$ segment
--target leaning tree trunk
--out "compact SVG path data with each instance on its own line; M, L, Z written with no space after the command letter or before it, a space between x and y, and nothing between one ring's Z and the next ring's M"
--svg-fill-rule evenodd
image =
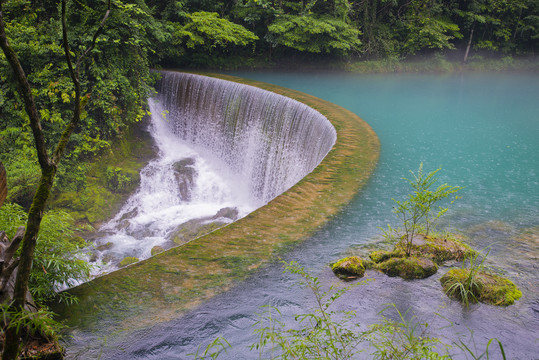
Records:
M39 164L41 168L41 178L29 212L26 230L22 239L22 244L16 276L11 309L16 312L24 309L28 286L37 238L46 203L49 197L59 163L64 153L69 138L80 121L81 107L80 65L82 60L92 51L110 13L111 1L109 0L107 10L97 30L93 35L91 44L81 53L77 60L73 63L67 34L66 17L66 0L62 0L61 9L62 36L64 52L69 72L75 88L75 94L73 115L60 137L53 154L49 157L47 148L38 110L32 94L32 90L26 75L16 54L9 44L5 30L2 8L3 0L0 0L0 47L3 51L7 60L11 67L18 86L19 94L23 100L33 134ZM21 329L13 326L8 326L5 332L4 347L2 355L2 360L14 360L18 357Z
M471 29L469 38L465 53L464 57L463 62L466 63L468 58L469 52L471 47L474 30L474 24Z
M7 196L7 177L5 169L1 161L0 162L0 207L1 207Z

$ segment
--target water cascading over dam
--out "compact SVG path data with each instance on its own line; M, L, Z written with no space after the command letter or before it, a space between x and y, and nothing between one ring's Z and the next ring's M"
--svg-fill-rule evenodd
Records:
M231 175L245 181L246 190L253 201L261 205L269 201L289 188L317 166L336 141L336 131L325 117L315 110L297 101L280 95L247 85L196 75L172 72L163 72L156 99L168 113L166 117L173 132L183 141L205 150L225 163Z
M158 158L150 162L141 172L141 185L116 216L101 228L102 237L96 241L96 247L92 256L103 264L96 272L98 274L115 270L125 257L148 258L153 247L158 246L166 249L189 240L194 236L241 217L268 202L291 187L316 167L336 142L336 131L327 119L317 111L293 99L254 87L223 80L198 75L174 72L162 72L157 95L149 101L151 116L150 131L158 148Z

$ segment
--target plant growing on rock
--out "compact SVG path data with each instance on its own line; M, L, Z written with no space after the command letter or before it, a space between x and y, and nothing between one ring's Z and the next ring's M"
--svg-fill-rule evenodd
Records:
M413 190L404 201L393 199L395 203L393 211L400 220L403 234L401 238L404 243L404 249L407 256L410 256L414 237L424 230L426 237L439 218L447 212L448 208L440 207L436 213L434 210L434 205L441 200L446 198L462 189L462 187L445 184L439 185L435 190L431 190L432 187L438 180L435 176L440 169L424 174L423 169L423 164L421 163L417 172L409 171L412 175L411 179L403 178L409 183Z
M512 304L522 296L521 292L513 282L498 275L492 274L487 271L483 265L488 253L482 256L481 252L476 252L468 254L469 264L467 268L463 266L461 269L453 269L447 272L440 280L445 293L450 297L456 298L468 307L470 303L482 302L494 305L503 306L507 306Z

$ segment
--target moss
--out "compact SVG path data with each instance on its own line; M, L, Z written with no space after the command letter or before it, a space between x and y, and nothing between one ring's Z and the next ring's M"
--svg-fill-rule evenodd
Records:
M507 306L512 304L522 296L522 293L514 283L507 279L498 275L489 273L481 270L475 277L475 285L471 289L473 296L478 301L488 304L498 306ZM440 280L445 293L447 294L452 286L456 283L464 284L470 273L470 269L450 269ZM460 301L465 301L461 297L459 292L453 292L452 297Z
M109 152L101 156L86 167L90 170L86 173L85 187L82 191L61 192L55 193L51 200L51 208L60 208L68 213L80 223L88 223L95 225L112 217L127 199L130 193L135 190L140 181L139 171L149 160L155 156L155 151L151 138L145 129L146 124L142 122L132 128L120 139L113 144Z
M155 255L160 253L164 251L165 251L163 247L159 246L156 245L151 248L151 256L155 256Z
M138 262L140 260L136 257L125 257L119 264L120 267L124 267L131 264Z
M449 260L462 261L470 254L476 252L453 236L426 236L419 234L414 238L411 249L411 256L422 257L426 257L432 259L436 264L440 265ZM402 241L396 244L394 251L399 251L404 252L405 246Z
M352 256L341 259L332 265L332 270L339 278L344 279L354 279L359 277L363 277L365 272L365 268L361 259L355 256Z
M378 264L377 268L389 276L398 276L404 279L420 279L428 277L437 272L438 267L430 258L404 257L393 257Z
M374 251L369 254L370 259L375 263L380 263L391 258L396 257L404 257L405 255L404 251L397 250L393 251L377 250L379 251Z

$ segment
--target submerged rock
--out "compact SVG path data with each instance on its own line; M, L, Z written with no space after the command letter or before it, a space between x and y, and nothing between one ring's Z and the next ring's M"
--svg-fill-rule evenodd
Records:
M495 274L491 274L484 271L478 272L470 276L470 269L451 269L440 279L444 292L449 296L463 302L477 302L477 301L496 306L507 306L512 304L522 296L522 293L514 283L507 279ZM465 285L470 283L470 287Z
M197 173L194 166L196 161L192 158L186 158L181 160L174 163L173 168L176 180L178 184L180 194L180 198L185 201L190 201L192 194L192 190Z
M398 276L404 279L420 279L428 277L436 273L438 269L436 263L429 258L423 257L393 257L378 264L377 269L392 277Z
M354 256L344 258L333 264L332 269L335 275L342 279L347 280L363 277L365 272L365 268L363 262L361 258Z

